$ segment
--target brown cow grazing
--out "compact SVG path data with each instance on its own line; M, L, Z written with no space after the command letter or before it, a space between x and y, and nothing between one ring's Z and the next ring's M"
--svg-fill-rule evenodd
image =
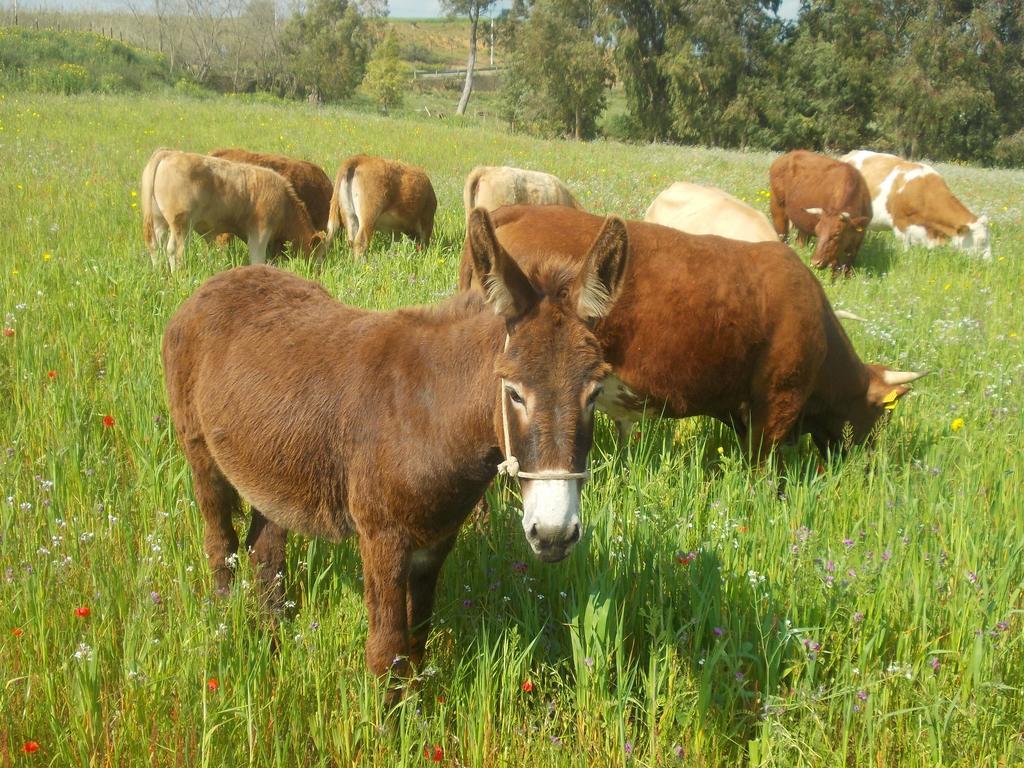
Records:
M285 178L266 168L176 150L160 149L153 153L142 174L140 195L143 214L143 235L154 265L158 265L158 250L166 238L166 251L171 271L175 271L183 257L189 235L194 230L207 238L224 232L247 241L251 263L260 264L284 251L285 243L291 243L296 253L303 255L318 254L322 245L323 234L315 230L305 206Z
M467 217L474 208L482 207L489 211L493 211L502 206L517 204L546 205L560 205L575 208L581 207L565 184L555 176L551 174L512 167L477 166L468 175L464 186L463 201Z
M439 306L373 312L339 304L319 285L268 267L241 267L213 276L183 304L164 331L163 358L172 420L192 471L196 498L206 523L205 548L217 588L227 588L239 540L231 523L241 496L253 505L246 546L271 601L281 604L286 530L337 540L350 533L358 533L369 623L366 657L373 673L400 672L421 664L438 574L462 523L497 472L502 452L507 473L519 476L524 503L523 529L535 556L548 562L563 559L580 536L579 498L592 436L594 403L608 369L589 326L613 307L626 269L628 246L622 220L609 219L591 251L571 271L534 269L529 279L498 244L488 214L478 209L469 220L467 253L475 280L486 287L486 295L462 294Z
M392 234L403 234L414 240L423 248L430 242L437 203L435 194L428 176L420 169L397 161L363 155L356 155L347 159L340 167L336 177L330 208L328 227L328 244L332 241L337 231L344 226L356 257L362 257L368 247L375 229Z
M938 172L929 165L907 161L894 155L859 149L840 158L859 170L864 177L872 197L872 217L870 228L878 230L892 229L906 248L913 244L922 244L929 248L946 243L963 250L979 252L987 259L992 258L987 217L975 215L955 197Z
M854 443L864 442L895 400L908 393L905 385L924 374L902 372L861 362L814 275L791 249L777 242L748 243L712 236L689 235L660 225L627 221L631 254L622 292L609 314L594 327L613 370L597 404L618 423L623 438L643 412L677 418L706 414L733 426L757 457L785 439L809 432L820 451L845 447L847 436ZM492 216L499 242L525 270L576 269L601 228L601 218L565 208L516 206L501 209ZM468 248L463 255L459 287L476 286Z
M333 189L330 178L321 167L311 162L282 155L251 152L240 148L224 148L209 152L210 156L238 162L247 163L271 169L286 178L305 205L315 228L319 230L327 230L330 205Z
M849 273L864 238L872 213L870 193L861 174L845 163L806 150L795 150L775 159L770 168L771 210L774 228L781 239L787 239L790 220L796 226L801 244L812 234L818 239L811 263L817 268L829 267Z

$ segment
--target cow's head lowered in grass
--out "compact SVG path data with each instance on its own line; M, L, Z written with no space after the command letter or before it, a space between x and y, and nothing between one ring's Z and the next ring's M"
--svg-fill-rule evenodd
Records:
M505 399L508 439L506 444L501 402L495 410L495 430L507 460L514 456L520 472L533 477L520 477L524 510L522 525L531 548L540 559L551 562L564 558L583 533L578 508L583 479L564 476L583 473L592 438L595 403L609 369L590 326L609 312L619 292L628 261L628 238L623 221L609 217L593 244L580 272L536 271L528 278L498 242L489 216L479 207L470 214L466 243L478 279L495 311L507 320L508 346L495 362L502 385L495 396Z
M820 269L831 266L835 269L848 269L852 264L852 255L846 258L845 254L856 254L865 235L865 230L870 222L870 217L852 215L847 211L831 211L820 208L806 208L806 212L818 218L815 228L816 246L811 262L814 267Z

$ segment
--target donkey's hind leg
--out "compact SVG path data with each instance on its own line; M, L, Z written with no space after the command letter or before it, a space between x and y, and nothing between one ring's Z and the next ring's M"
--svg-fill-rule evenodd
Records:
M260 583L267 608L272 611L279 611L284 605L284 567L287 531L266 518L262 513L253 507L251 524L246 540L246 547L251 559L254 571Z
M232 523L232 516L239 508L239 497L237 492L218 469L201 440L185 442L186 455L192 468L194 491L205 522L204 547L213 576L215 590L219 593L226 592L233 577L238 547L238 538Z

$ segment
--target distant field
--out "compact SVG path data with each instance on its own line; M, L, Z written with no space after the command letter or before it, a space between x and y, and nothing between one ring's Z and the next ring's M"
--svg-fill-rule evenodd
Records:
M714 183L763 208L770 155L675 147L538 141L452 120L379 118L332 108L154 97L60 97L6 93L0 102L0 488L0 765L416 766L439 763L454 766L1011 766L1024 762L1024 199L1024 172L938 166L967 205L993 219L993 261L944 249L901 251L887 234L870 234L855 277L825 284L833 303L869 318L847 329L864 359L931 372L899 406L875 450L854 450L846 462L824 463L807 441L785 451L786 498L777 498L775 479L748 466L731 432L707 420L648 422L621 452L609 422L601 416L583 508L586 537L566 562L545 566L527 552L512 491L492 490L489 522L467 525L441 576L429 662L420 687L390 712L362 660L366 629L357 548L291 537L288 559L289 618L274 632L254 607L247 562L230 597L213 600L188 469L168 421L158 349L165 321L206 277L245 260L244 247L222 250L194 241L180 275L153 270L142 246L137 184L145 160L158 145L194 150L233 145L306 157L333 173L344 156L366 150L423 165L433 180L440 202L435 242L425 252L377 238L364 264L339 247L321 268L299 259L280 266L316 278L344 302L377 309L438 300L452 292L463 234L462 179L477 163L510 164L555 172L590 210L634 217L673 179Z

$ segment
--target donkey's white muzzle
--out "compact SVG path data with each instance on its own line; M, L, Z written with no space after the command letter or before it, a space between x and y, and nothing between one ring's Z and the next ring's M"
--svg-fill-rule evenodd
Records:
M565 558L571 548L580 538L582 533L579 515L581 481L576 479L535 479L521 481L524 510L522 523L526 537L537 557L547 562L555 562Z

